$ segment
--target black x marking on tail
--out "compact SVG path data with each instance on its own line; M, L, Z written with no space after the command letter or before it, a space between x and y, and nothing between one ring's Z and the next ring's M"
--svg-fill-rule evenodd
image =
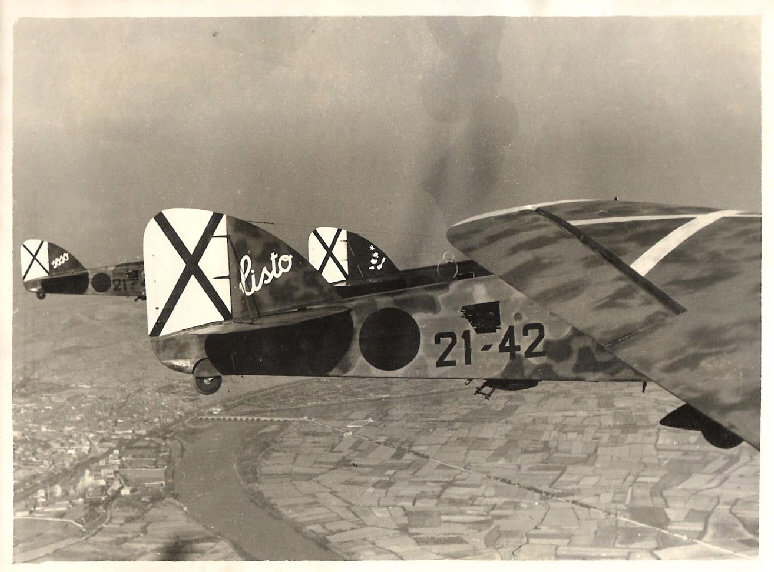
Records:
M232 317L230 311L200 267L199 263L216 230L219 223L224 215L220 213L213 213L202 234L193 252L189 252L182 240L176 232L163 213L159 213L154 219L184 262L185 266L149 335L158 336L163 329L191 277L195 277L224 320L228 320Z
M23 279L24 281L33 264L37 262L39 266L43 269L47 276L51 274L45 267L38 259L37 256L43 245L43 241L40 241L37 248L34 253L24 244L21 246L33 257L23 274Z
M326 253L318 269L322 273L324 268L329 260L333 261L339 269L346 280L348 278L348 274L340 262L333 253L333 249L343 229L337 229L337 230L332 240L330 245L326 245L325 241L315 229L313 233L323 247Z

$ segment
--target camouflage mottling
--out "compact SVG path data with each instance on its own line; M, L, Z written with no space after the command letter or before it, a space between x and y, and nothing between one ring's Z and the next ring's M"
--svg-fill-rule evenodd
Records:
M521 280L527 283L530 283L543 273L551 270L552 264L550 260L533 259L516 264L509 269L509 274L521 276ZM515 246L509 251L516 255L522 250L520 246ZM561 287L561 284L557 286Z
M593 352L591 346L583 346L578 349L574 362L573 371L586 376L593 376L595 372L602 371L611 366L611 362L615 361L606 355L599 352Z
M454 245L537 302L602 343L614 355L759 448L761 328L761 220L759 216L731 216L718 219L684 240L671 240L670 233L693 219L616 221L579 225L580 232L613 252L620 259L631 264L664 238L672 249L647 274L648 281L686 310L678 314L661 310L655 300L643 295L617 271L614 262L605 262L607 269L590 246L533 210L529 209L463 222L449 230L448 237ZM614 217L715 213L714 209L632 203L589 201L543 206L550 214L571 222ZM555 239L555 243L537 251L517 248L518 244L535 244L536 233ZM573 299L561 285L570 283L578 295ZM594 360L585 354L576 363L586 362L594 369ZM585 282L585 288L578 289L579 281Z
M550 304L550 309L604 345L637 331L643 324L656 323L672 315L672 311L597 252L577 239L572 233L532 210L524 210L459 224L450 230L448 236L451 243L492 272L540 304ZM587 203L596 213L598 203ZM583 319L594 312L594 320ZM626 314L619 311L623 304L627 309Z
M162 362L179 371L227 375L326 375L331 376L530 380L546 379L641 380L643 376L611 355L596 342L532 302L473 261L455 264L460 279L445 279L435 267L405 272L398 277L405 285L427 280L433 283L411 287L392 287L386 291L341 297L304 258L274 235L246 222L228 216L227 232L230 282L233 320L199 326L154 339L153 348ZM252 296L240 289L243 269L239 262L248 255L255 273L270 265L272 254L293 256L293 265L259 288L251 287ZM475 328L461 310L479 304L496 305L500 311L500 328ZM568 297L582 290L580 282ZM398 308L402 313L379 311ZM540 239L546 249L550 243Z
M614 224L596 224L579 227L586 234L601 243L613 252L627 264L633 263L639 255L662 238L690 220L691 219L680 219L654 220L650 221L645 225L638 221L628 222L622 222Z
M330 376L513 379L619 380L629 381L642 379L641 375L622 363L597 344L561 320L543 310L497 278L490 276L413 288L387 294L377 294L344 300L336 306L349 309L353 325L348 348L335 366L325 373ZM375 368L363 358L360 346L360 330L364 321L373 313L381 308L399 308L410 313L419 326L421 339L418 353L408 365L395 371L384 371ZM198 360L208 358L206 338L232 329L227 323L161 337L154 341L154 350L161 361L175 369L189 372ZM477 335L460 310L462 306L491 301L500 301L502 323L500 331ZM524 352L535 338L534 332L526 340L522 335L523 324L539 323L544 325L545 338L538 349L546 348L547 357L524 358ZM440 332L454 332L458 341L448 357L456 361L456 366L438 367L437 361L449 343L435 344L435 335ZM509 353L497 350L507 328L515 325L516 340L522 349L511 361ZM471 333L471 364L465 365L462 333L467 330ZM488 344L492 347L487 352L480 349ZM188 364L189 369L180 368L181 363ZM250 324L242 324L241 328L250 328ZM586 369L593 363L594 369Z
M682 215L702 214L712 212L717 209L704 207L676 206L653 203L646 203L626 201L576 201L556 204L547 207L552 213L566 220L590 219L595 218L637 216Z
M441 312L442 308L438 300L437 293L445 290L445 285L433 286L423 287L421 291L416 291L413 296L406 298L401 308L411 314L426 314L435 315Z
M512 246L510 252L512 252L516 250L529 252L553 246L556 237L546 236L538 236L534 236L528 240L519 241L516 245Z
M612 379L629 380L642 379L640 375L622 364L598 345L561 320L544 311L496 277L492 276L406 290L388 295L376 295L352 300L352 311L357 341L361 324L372 312L384 307L416 308L416 299L426 297L429 289L438 306L434 311L410 311L420 327L421 339L419 354L408 366L393 372L378 372L363 359L355 341L341 364L332 371L331 375L373 376L451 378L524 379L586 379L574 369L578 354L583 349L597 357L599 369L589 373L589 379ZM493 333L477 334L459 310L463 306L492 301L500 301L501 329ZM522 335L523 324L540 322L545 328L545 338L540 346L551 347L552 356L527 358L522 355L534 338L534 333L526 341ZM437 367L436 362L449 343L445 340L439 344L434 343L437 332L455 332L458 341L446 359L457 361L455 366ZM512 361L509 354L498 351L498 347L509 325L515 327L516 340L521 346L521 350ZM471 332L471 365L465 365L462 334L466 329ZM487 343L493 347L487 351L481 350ZM520 322L515 322L513 317L520 314ZM553 356L562 356L560 361Z
M559 301L566 301L571 300L582 294L583 290L587 286L586 281L582 279L570 280L562 284L558 284L547 291L547 295Z
M570 344L563 343L552 340L544 342L544 349L546 352L548 358L553 361L566 361L572 354L572 349Z
M760 423L761 361L761 218L730 218L720 220L693 236L667 257L651 273L652 278L689 310L666 323L660 328L611 350L626 361L644 370L664 387L709 416L730 428L755 446L759 446ZM740 239L748 243L743 249L739 247Z
M333 289L303 256L268 231L234 217L228 217L229 251L229 265L231 269L231 289L232 311L235 320L247 320L270 314L326 301L334 301L339 298ZM264 267L271 269L271 254L292 256L292 268L289 274L273 280L249 296L240 290L240 261L245 254L250 258L256 281L259 279L261 271Z
M502 379L527 379L533 376L526 373L529 371L534 374L534 369L541 368L541 374L547 374L551 375L550 379L556 379L560 378L554 374L552 376L553 371L545 371L544 366L547 364L537 364L531 368L526 359L522 355L518 355L513 359L509 359L501 373ZM540 379L546 379L541 377Z

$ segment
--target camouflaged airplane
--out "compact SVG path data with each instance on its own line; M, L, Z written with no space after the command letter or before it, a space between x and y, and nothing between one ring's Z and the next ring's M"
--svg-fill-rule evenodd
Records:
M219 213L190 209L170 209L158 214L147 226L144 237L148 330L156 356L169 368L191 374L198 392L209 394L219 390L224 375L261 375L390 377L512 380L528 386L541 379L594 380L637 380L642 378L592 340L531 302L493 275L451 277L428 285L357 295L328 283L319 271L282 240L256 225Z
M25 289L36 294L37 298L42 300L49 294L89 294L133 297L137 300L145 300L145 287L143 262L124 263L111 266L87 269L70 253L52 242L34 239L24 241L21 247L21 263L22 279Z
M197 391L208 395L220 389L223 375L279 375L482 379L531 387L540 380L654 381L687 403L696 427L715 445L729 447L745 440L759 449L760 387L760 298L761 222L760 214L612 201L562 201L481 215L454 225L447 234L451 244L472 258L468 272L437 278L433 283L394 288L379 286L375 292L348 289L351 271L340 267L340 289L290 246L261 227L220 213L190 209L166 209L150 221L144 234L148 330L154 352L167 367L192 375ZM319 240L329 259L335 254L335 240Z

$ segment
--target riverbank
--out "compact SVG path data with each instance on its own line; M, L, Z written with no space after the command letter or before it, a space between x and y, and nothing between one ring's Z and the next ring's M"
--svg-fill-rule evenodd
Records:
M345 560L339 554L300 533L289 524L258 504L244 488L237 471L236 460L245 439L263 428L265 437L279 427L273 426L258 428L252 423L195 422L195 424L177 432L176 436L182 443L182 452L175 465L174 490L177 499L186 507L188 514L204 526L233 544L245 558L256 560Z

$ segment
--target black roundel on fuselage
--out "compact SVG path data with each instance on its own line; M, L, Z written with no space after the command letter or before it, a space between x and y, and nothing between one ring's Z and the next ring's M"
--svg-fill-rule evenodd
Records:
M385 308L376 311L368 316L361 327L359 339L361 353L368 363L378 369L386 371L394 371L407 365L416 357L420 344L420 330L415 320L408 312L395 308Z
M111 280L109 276L105 273L100 272L94 275L91 280L91 284L93 289L98 292L106 292L110 288L111 284Z

